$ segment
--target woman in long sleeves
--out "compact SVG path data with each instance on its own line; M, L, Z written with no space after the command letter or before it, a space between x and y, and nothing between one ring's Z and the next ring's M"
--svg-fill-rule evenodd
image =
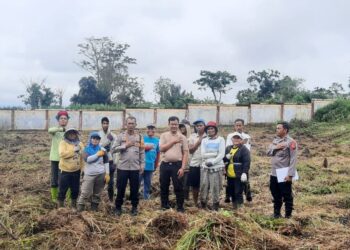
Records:
M248 178L248 174L250 166L250 152L243 143L243 139L241 133L235 132L232 137L232 141L233 145L226 146L224 162L226 166L227 185L229 186L227 188L229 197L232 198L233 205L234 209L241 207L243 203L243 195L244 183L246 183Z
M223 159L225 155L225 142L224 138L218 135L218 129L215 122L211 121L206 126L205 130L207 137L203 139L201 146L202 163L200 192L201 204L202 208L206 208L210 191L212 197L213 203L213 210L219 210L219 205L220 193L222 186L222 179L224 167Z

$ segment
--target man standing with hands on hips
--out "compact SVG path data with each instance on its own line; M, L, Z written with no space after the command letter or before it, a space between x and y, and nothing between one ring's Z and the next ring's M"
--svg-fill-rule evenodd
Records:
M296 141L288 135L289 129L289 124L286 122L281 122L277 124L276 131L276 136L273 141L270 145L267 154L272 157L271 163L272 165L272 171L270 179L270 190L273 197L274 209L274 218L278 218L281 217L281 208L284 201L285 205L285 217L289 219L292 215L293 205L292 184L292 180L296 173L297 145ZM282 168L288 168L287 176L284 178L284 182L278 182L277 175L277 170Z
M186 137L182 135L179 131L179 118L175 116L171 116L168 120L169 127L169 131L161 134L160 139L160 150L162 153L162 162L160 168L161 201L161 208L165 210L170 208L169 203L169 191L170 179L171 179L174 187L174 191L176 196L177 208L177 212L184 212L183 203L184 205L183 180L182 178L184 174L184 170L188 160L189 151Z

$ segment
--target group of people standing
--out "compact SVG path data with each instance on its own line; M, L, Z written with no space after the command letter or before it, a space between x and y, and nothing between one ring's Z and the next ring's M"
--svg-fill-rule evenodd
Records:
M184 201L192 194L194 205L206 209L218 210L220 205L220 195L225 178L227 182L225 202L232 202L234 210L243 206L243 192L248 202L253 201L249 181L251 137L243 131L244 127L244 120L238 118L234 123L234 131L227 136L226 143L224 138L220 136L217 124L213 120L206 123L202 118L193 122L194 133L191 133L191 124L185 120L180 121L178 117L172 115L168 120L168 131L161 134L159 140L155 135L157 127L153 124L147 125L146 135L142 135L136 128L137 122L135 117L130 116L125 120L126 129L117 135L111 132L109 128L109 118L103 117L101 121L102 131L91 132L86 147L79 140L79 131L75 129L66 129L69 118L67 111L60 111L57 115L58 126L48 129L53 138L50 155L51 165L51 197L62 208L67 195L71 200L71 206L79 211L83 211L87 202L91 202L91 210L97 210L101 199L101 192L107 184L109 201L114 202L114 176L116 170L116 184L117 192L115 202L115 213L118 217L124 212L122 208L128 182L130 187L131 215L138 215L138 209L140 185L143 181L143 196L146 200L150 198L152 177L155 170L159 167L160 197L162 210L170 209L169 196L169 189L171 182L176 198L176 211L184 212ZM270 187L274 202L274 216L279 218L283 200L286 207L286 217L290 217L293 209L292 179L295 174L296 152L296 142L288 136L289 129L288 124L283 122L277 125L277 136L269 148L268 155L272 156L272 170L270 182ZM276 169L288 166L288 175L283 183L277 182ZM79 196L80 178L82 173L83 179ZM209 196L213 200L209 204Z

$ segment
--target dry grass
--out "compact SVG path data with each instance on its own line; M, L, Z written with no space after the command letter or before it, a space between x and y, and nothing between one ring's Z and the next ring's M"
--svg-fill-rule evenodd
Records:
M268 187L270 161L264 153L273 136L273 127L247 127L254 139L252 152L251 183L254 195L252 203L245 206L237 212L233 212L230 204L221 203L222 207L218 213L192 207L192 201L187 202L186 213L180 214L172 210L165 212L160 211L158 172L155 172L152 198L148 201L140 200L140 214L136 217L129 216L131 203L126 200L125 213L119 219L113 215L113 205L109 203L105 191L99 212L94 213L87 211L79 214L68 208L58 209L50 202L49 183L50 164L48 158L50 139L46 132L9 132L1 131L0 152L0 219L4 226L19 240L13 240L7 232L0 227L0 249L188 249L349 249L350 221L350 160L347 155L349 143L342 141L338 143L332 142L329 129L324 137L319 130L314 137L312 133L297 132L295 138L299 143L299 155L298 168L301 179L294 184L295 210L293 219L271 219L272 208L271 197ZM226 135L230 128L223 128L222 132ZM328 163L327 169L323 167L325 157ZM170 202L175 203L173 194ZM84 132L83 139L88 135Z

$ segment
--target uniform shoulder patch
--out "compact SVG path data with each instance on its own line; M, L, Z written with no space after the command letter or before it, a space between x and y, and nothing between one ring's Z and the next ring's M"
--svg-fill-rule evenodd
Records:
M295 150L296 148L296 141L294 140L293 139L290 143L290 148L291 150Z

